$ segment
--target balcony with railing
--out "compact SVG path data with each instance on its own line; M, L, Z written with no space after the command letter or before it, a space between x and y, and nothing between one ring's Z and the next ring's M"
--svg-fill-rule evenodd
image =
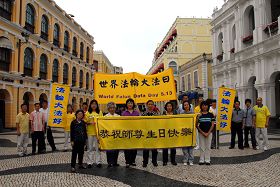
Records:
M264 31L269 37L274 35L278 34L279 28L278 20L269 24L265 27Z

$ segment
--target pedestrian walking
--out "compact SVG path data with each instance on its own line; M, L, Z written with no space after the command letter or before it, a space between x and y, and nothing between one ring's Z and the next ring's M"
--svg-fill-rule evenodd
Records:
M206 101L202 101L200 105L201 110L201 114L199 114L197 123L196 127L197 126L199 132L200 152L200 156L199 165L204 165L202 164L210 165L211 163L210 155L211 151L211 147L212 133L211 133L214 127L214 116L213 114L209 112L209 105Z
M71 138L72 151L71 164L71 172L76 172L76 168L75 168L77 157L78 155L78 161L79 169L83 169L87 168L83 165L83 162L84 148L86 144L87 136L86 124L83 120L84 116L84 114L83 110L78 110L75 115L76 115L76 120L72 121L70 128Z
M17 136L17 149L18 155L22 157L27 155L27 149L29 138L29 115L27 112L27 106L26 104L22 104L21 107L21 111L16 117Z
M244 112L245 112L244 121L245 126L244 129L244 136L245 140L244 145L245 148L249 148L249 135L250 133L252 145L253 149L257 150L256 149L256 145L255 130L255 124L256 114L255 110L251 107L251 99L246 99L245 102L246 108Z
M243 144L243 139L244 119L245 115L244 111L240 108L240 101L235 101L234 105L234 109L232 113L231 131L231 144L229 148L230 149L234 149L235 145L235 139L237 133L238 139L238 147L241 151L242 150L244 149Z
M98 168L100 168L102 167L101 160L101 154L97 137L96 126L95 120L94 120L96 117L103 116L103 114L101 110L100 112L99 106L97 100L92 100L90 103L88 110L85 114L85 121L87 124L87 134L88 138L87 151L87 160L88 168L91 168L93 165L94 161L93 157L94 155L94 150L95 152L95 163L96 163Z
M142 113L142 116L156 116L160 114L155 110L154 109L154 102L152 100L148 100L150 101L147 101L146 106L147 104L147 108L146 111ZM143 166L144 168L147 167L148 162L149 158L149 154L150 150L149 149L145 149L144 151L143 149ZM151 149L152 155L152 163L154 167L157 167L158 166L157 159L158 152L157 149ZM151 123L150 125L152 125Z
M119 150L108 150L107 152L106 150L107 162L108 164L108 168L115 166L119 166L118 161ZM110 102L107 104L108 114L104 115L107 117L120 117L120 115L116 114L116 104L114 102Z
M131 99L127 99L126 104L126 109L122 114L122 116L140 116L140 114L136 109L136 105L134 100L130 98ZM129 168L131 166L136 166L136 161L135 163L137 152L137 150L126 150L124 151L125 157L126 167Z
M164 110L163 115L176 115L176 110L173 109L175 109L173 104L171 103L173 102L167 102L164 107L165 111ZM170 154L171 164L173 165L177 165L177 163L175 159L176 157L176 148L172 148L170 149L169 150L170 150ZM168 150L169 149L163 149L163 166L166 166L168 161Z
M183 162L186 167L188 165L193 166L194 157L193 152L193 147L191 146L186 147L182 148L182 153L183 151L184 157ZM186 100L183 104L184 110L181 114L193 114L193 112L192 112L190 103L187 101Z
M268 150L268 140L267 129L269 125L270 112L267 106L263 105L263 101L261 97L257 98L257 105L253 107L256 113L256 122L255 120L256 128L256 139L258 146L255 148L259 149L261 145L262 146L263 146L264 151ZM260 140L260 136L262 133L263 141L261 144Z
M38 154L45 153L46 151L46 147L44 138L45 126L45 122L46 120L43 113L39 111L40 109L40 105L39 103L35 103L35 109L30 115L31 132L32 144L32 154L33 156L36 152L36 144L38 140Z

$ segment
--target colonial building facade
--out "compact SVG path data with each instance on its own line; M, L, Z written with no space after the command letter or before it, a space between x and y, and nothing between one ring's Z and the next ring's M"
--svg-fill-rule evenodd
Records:
M98 64L98 69L96 69L96 72L108 73L109 74L114 74L114 67L106 55L102 50L95 50L94 53L94 63Z
M280 14L280 0L227 0L220 10L214 10L212 23L213 55L214 59L213 72L214 94L215 98L217 95L217 88L223 85L228 87L237 89L238 97L244 107L245 98L250 98L255 103L257 97L263 97L263 103L269 107L273 116L280 116L280 32L279 28Z
M15 117L20 110L20 106L23 102L28 104L30 113L34 108L34 103L42 101L43 99L48 100L50 92L50 83L55 82L71 85L71 92L69 102L78 108L80 103L91 100L93 93L93 75L94 71L93 60L93 51L94 39L69 15L63 10L52 0L0 0L0 112L0 123L6 128L15 127Z
M204 99L211 98L213 97L212 78L212 56L213 55L204 53L196 57L179 67L179 79L180 85L179 89L181 93L192 92L196 92L199 94L203 94Z

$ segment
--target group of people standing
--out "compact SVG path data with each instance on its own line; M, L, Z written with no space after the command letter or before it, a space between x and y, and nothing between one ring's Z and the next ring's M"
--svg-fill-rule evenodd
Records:
M197 114L196 131L197 143L196 147L184 147L182 150L184 157L183 164L192 166L194 161L193 149L200 149L200 154L199 165L211 165L210 155L211 149L218 148L217 142L216 119L217 112L216 105L216 100L209 99L205 101L201 95L198 100L198 104L195 108L190 102L187 95L184 95L180 105L174 105L174 102L167 102L162 113L157 109L156 111L154 102L150 99L146 104L146 110L142 112L139 111L136 104L133 99L127 99L124 112L122 111L121 116L150 116L165 115L188 114ZM98 168L102 167L101 160L101 154L95 126L95 118L104 115L100 109L97 100L92 100L88 107L87 103L83 103L82 107L74 113L73 106L69 104L67 107L67 115L64 130L65 136L64 151L67 151L69 147L69 138L72 146L71 172L76 172L76 161L78 156L78 164L80 169L91 168L95 164ZM269 115L269 111L266 107L262 105L261 98L257 98L258 105L253 108L250 106L251 100L246 100L247 110L240 110L240 102L236 101L234 106L234 110L232 116L232 135L230 149L234 148L236 132L238 135L238 144L239 148L249 147L248 140L248 134L251 134L253 148L258 149L260 133L264 135L264 149L267 150L267 130ZM30 126L32 141L32 154L36 154L36 143L38 140L38 153L46 153L45 132L47 135L47 139L53 151L57 151L53 139L51 128L47 126L47 119L48 105L47 101L43 101L41 110L39 102L35 104L35 110L29 115L27 112L27 105L21 104L21 111L16 117L18 140L18 154L22 156L26 155L29 136L29 126ZM149 153L152 152L152 163L154 167L158 166L157 159L158 153L158 149L146 150L143 150L143 167L147 167L149 158ZM136 166L136 161L137 150L124 150L126 167ZM172 165L177 165L176 159L176 148L162 150L163 162L163 166L166 166L168 162L168 153L170 150L170 160ZM119 166L118 161L119 150L106 151L108 167ZM121 115L116 113L116 104L110 101L107 105L108 113L104 116L117 117ZM87 165L83 165L84 152L86 149ZM245 142L243 146L243 128L245 131ZM256 136L257 142L255 139L255 128L256 130Z

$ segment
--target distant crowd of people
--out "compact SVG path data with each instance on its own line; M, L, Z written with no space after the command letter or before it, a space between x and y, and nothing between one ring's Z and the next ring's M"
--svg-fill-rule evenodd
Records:
M202 95L198 99L196 108L190 102L188 96L184 95L180 104L175 103L171 101L166 103L163 111L161 113L153 101L149 100L146 104L146 109L140 111L133 99L126 100L125 108L117 108L116 104L112 102L107 103L108 114L101 112L97 100L92 100L88 106L85 102L80 109L74 112L72 104L67 106L67 116L64 129L65 138L64 151L69 150L69 141L72 148L71 169L71 173L76 171L76 161L78 156L78 164L80 169L90 168L95 165L99 168L102 167L101 158L101 154L95 126L94 118L105 115L110 117L127 116L150 116L165 115L188 114L197 114L196 132L197 131L196 147L184 147L182 150L184 157L183 163L190 166L194 164L194 160L193 149L199 149L200 153L199 165L211 165L210 151L219 147L217 141L218 133L216 126L217 108L216 100L210 99L204 101ZM268 147L267 129L269 122L270 113L267 107L262 104L262 98L257 98L257 106L251 107L251 99L246 99L245 103L246 107L244 110L240 108L240 101L235 101L232 115L231 132L231 140L230 149L234 149L236 134L238 135L238 148L242 150L249 147L249 141L248 136L251 135L252 149L259 149L261 145L260 138L261 134L263 137L263 149L267 151ZM32 141L32 155L36 155L36 144L38 144L38 149L37 153L41 154L46 152L45 134L52 151L57 151L52 133L52 129L47 125L48 113L48 102L43 100L41 109L39 103L35 103L35 110L28 114L27 111L28 108L26 104L21 104L21 112L17 115L16 120L18 140L17 147L19 156L26 156L30 133ZM158 154L158 149L146 150L143 150L143 167L147 167L149 159L149 153L152 152L152 163L154 167L158 166L157 158ZM172 165L177 165L176 159L176 148L162 150L163 162L163 166L166 166L168 162L168 152L170 152L170 160ZM124 150L126 167L136 166L136 161L137 150ZM106 151L108 167L112 167L119 166L118 161L119 150ZM84 152L86 149L87 165L83 165ZM243 141L243 130L244 132L245 141Z

